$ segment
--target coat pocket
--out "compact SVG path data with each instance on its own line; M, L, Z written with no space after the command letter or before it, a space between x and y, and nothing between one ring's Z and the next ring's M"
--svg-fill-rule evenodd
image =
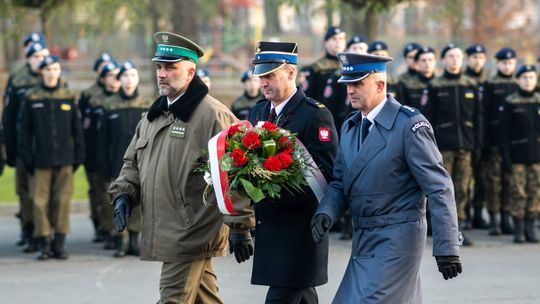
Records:
M140 163L142 159L143 153L148 144L149 140L148 138L138 138L135 144L135 146L137 161Z
M176 210L181 220L180 226L187 228L191 226L193 222L193 214L191 208L191 206L185 203L183 197L180 192L180 191L177 187L174 192L175 194Z

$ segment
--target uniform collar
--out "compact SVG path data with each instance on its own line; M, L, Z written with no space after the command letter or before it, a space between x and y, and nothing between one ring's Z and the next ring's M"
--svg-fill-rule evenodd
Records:
M298 89L299 88L295 88L295 91L287 98L277 106L274 106L272 102L270 102L270 110L275 109L277 117L278 116L282 113L282 112L285 107L290 100L296 93Z
M369 112L367 116L363 116L362 118L366 118L373 124L377 116L383 108L387 101L387 97L383 97L385 98L373 109Z

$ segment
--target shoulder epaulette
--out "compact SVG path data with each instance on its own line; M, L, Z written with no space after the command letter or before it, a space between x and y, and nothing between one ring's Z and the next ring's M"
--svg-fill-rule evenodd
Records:
M411 106L402 105L399 110L405 113L410 117L412 117L420 114L420 110L419 112L416 108L410 107Z
M304 100L309 104L318 108L324 108L327 107L323 104L309 97L306 97Z

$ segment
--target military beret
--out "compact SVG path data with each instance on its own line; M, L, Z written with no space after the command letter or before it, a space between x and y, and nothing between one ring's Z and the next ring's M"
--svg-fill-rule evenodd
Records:
M536 72L536 67L533 65L526 64L519 67L516 72L516 78L519 78L523 73L530 72Z
M193 61L194 63L198 63L198 59L204 55L204 50L198 45L192 41L182 36L169 32L156 32L154 35L154 39L157 44L155 56L151 61L170 62L177 62L186 59Z
M126 61L120 66L120 70L117 76L117 77L119 80L122 75L122 74L129 70L135 69L135 70L137 69L135 65L130 61Z
M93 70L98 73L101 73L98 70L100 66L101 65L105 62L115 61L114 60L114 59L110 54L106 53L102 53L95 61L93 66Z
M244 82L250 78L253 77L253 69L249 69L245 71L244 71L241 77L241 82Z
M456 49L460 49L457 45L453 43L449 43L444 47L442 48L441 53L441 58L444 58L446 54L449 50Z
M39 32L32 32L25 37L23 42L23 46L26 47L31 43L35 43L38 42L45 48L47 48L47 42L43 34Z
M421 55L429 53L434 53L432 54L436 55L436 53L435 49L429 46L425 46L421 48L420 48L415 55L414 60L417 61L419 60Z
M483 54L487 53L487 49L482 45L480 44L473 44L471 45L465 49L465 53L469 56L474 54L485 53Z
M385 72L387 63L393 59L389 57L366 54L362 54L347 52L342 53L338 53L337 56L342 66L342 76L338 80L339 83L345 83L361 81L373 73L381 72Z
M107 75L108 73L117 69L119 69L119 65L114 61L110 61L105 65L104 65L100 72L100 77L103 77Z
M47 48L40 43L38 42L34 43L33 43L27 48L26 53L26 58L30 57L31 56L36 52L38 52L47 49Z
M197 72L197 76L201 78L206 77L210 77L210 73L209 73L208 69L204 68L198 68L196 74Z
M361 35L356 35L350 38L350 39L347 44L347 48L348 48L352 45L358 43L367 43L366 37L365 36L360 34Z
M275 42L259 41L256 51L255 58L252 62L254 66L253 76L262 76L270 73L287 64L292 64L296 65L298 62L298 52L297 43L291 42Z
M343 32L343 31L341 28L333 26L329 26L324 36L324 41L326 41L328 40L335 35L336 35Z
M387 52L388 48L388 45L383 41L373 41L369 46L367 52L370 53L375 52L373 51L386 50Z
M59 63L59 57L55 55L49 55L45 57L41 61L39 65L39 68L40 70L44 68L49 65L56 63Z
M517 56L516 52L514 49L507 47L503 47L505 48L502 48L496 53L494 57L498 60L503 60L516 58Z
M414 50L419 50L422 46L419 44L415 42L411 42L406 44L403 50L403 57L407 57L408 53Z

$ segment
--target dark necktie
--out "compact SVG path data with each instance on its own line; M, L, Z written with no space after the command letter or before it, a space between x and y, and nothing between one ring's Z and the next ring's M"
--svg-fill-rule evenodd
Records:
M361 129L361 142L362 144L365 140L369 132L369 129L372 124L367 118L363 118L362 120Z
M272 108L267 118L267 121L272 122L276 119L277 115L276 110L275 112L275 108Z

